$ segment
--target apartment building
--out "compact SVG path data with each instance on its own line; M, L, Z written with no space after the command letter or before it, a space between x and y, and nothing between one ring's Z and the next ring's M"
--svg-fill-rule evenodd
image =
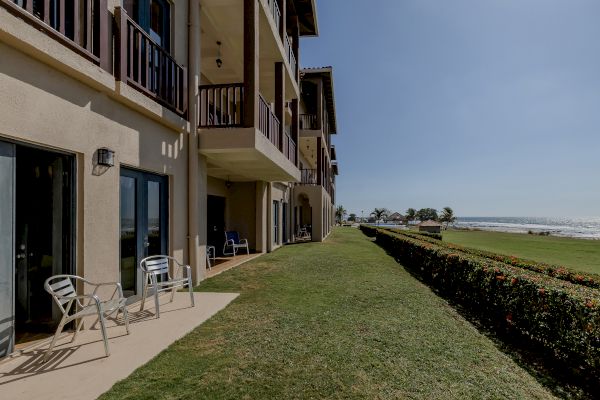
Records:
M303 229L308 233L313 241L322 241L328 236L335 221L335 178L338 173L338 166L335 147L331 142L331 135L336 133L337 129L332 67L305 69L301 71L301 100L300 104L301 112L300 117L299 162L298 166L301 172L301 181L294 185L293 195L296 205L293 211L294 224L298 229Z
M53 331L59 315L43 288L44 279L58 273L73 273L92 281L119 281L133 302L141 290L141 274L136 270L140 260L147 255L168 253L191 265L195 283L205 278L207 244L221 250L225 231L237 230L255 252L267 252L295 239L298 227L295 183L303 178L299 167L312 166L298 145L304 141L301 125L300 37L318 36L315 0L190 0L182 3L165 0L0 0L0 205L0 357L12 353L14 346ZM329 143L325 163L333 168Z

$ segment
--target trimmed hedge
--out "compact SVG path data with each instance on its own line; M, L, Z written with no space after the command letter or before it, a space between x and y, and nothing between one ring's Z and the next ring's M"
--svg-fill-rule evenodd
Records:
M366 236L371 237L375 237L377 232L377 228L373 226L369 225L361 224L359 228Z
M381 229L388 230L394 232L406 234L415 236L420 237L425 237L441 241L442 239L442 234L421 231L403 230L395 228L385 227L380 227L369 225L361 224L360 228L367 236L374 237L377 229ZM371 233L374 236L370 236Z
M551 276L443 246L440 242L434 243L381 229L374 228L377 242L401 263L443 294L482 316L496 321L515 330L551 351L557 357L579 368L583 368L596 375L600 369L600 291L592 288L558 279ZM370 229L363 229L363 232L373 233Z
M565 267L538 262L524 259L513 256L508 256L487 251L470 248L446 242L441 242L424 237L421 239L431 243L441 245L447 248L460 251L504 263L508 265L533 271L576 284L586 286L593 288L600 289L600 275L574 271ZM392 228L387 228L388 231L419 239L420 237L416 236L415 232L411 232Z

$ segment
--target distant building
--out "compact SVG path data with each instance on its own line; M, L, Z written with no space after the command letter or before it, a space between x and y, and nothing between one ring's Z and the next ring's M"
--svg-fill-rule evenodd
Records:
M436 221L431 220L427 220L427 221L422 222L418 225L419 231L423 231L431 233L441 233L442 224Z
M404 216L401 214L397 212L395 212L393 213L387 217L388 222L389 221L396 222L403 222L404 220Z

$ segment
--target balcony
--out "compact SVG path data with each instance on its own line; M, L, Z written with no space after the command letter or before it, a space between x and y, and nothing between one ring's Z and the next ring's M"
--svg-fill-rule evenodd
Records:
M301 172L301 184L310 185L318 185L318 173L317 169L302 169Z
M296 167L296 144L284 128L264 97L259 94L257 99L258 117L255 127L247 126L244 120L244 85L240 83L215 85L200 85L199 90L200 99L199 106L200 152L207 156L214 167L209 167L209 175L223 178L243 180L248 179L271 181L298 181L301 175Z
M286 32L284 35L284 46L286 58L287 60L293 75L295 78L297 75L297 63L295 55L290 40L290 39Z
M300 114L300 129L303 130L315 130L319 129L317 119L317 115L313 114Z
M183 116L186 112L187 94L187 75L185 67L178 65L174 58L164 49L155 43L148 34L135 22L131 19L123 8L116 6L115 11L116 24L119 28L115 40L116 78L128 84L164 106Z
M108 38L109 16L106 0L85 0L70 2L66 0L40 0L36 1L30 0L0 0L0 5L35 28L44 32L49 36L106 70L110 72L109 42Z

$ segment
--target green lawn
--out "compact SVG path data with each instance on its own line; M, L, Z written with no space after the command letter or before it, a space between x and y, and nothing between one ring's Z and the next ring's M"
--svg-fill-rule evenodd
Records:
M449 230L443 232L443 240L452 243L483 250L491 251L507 255L512 255L536 261L560 265L579 271L600 274L600 241L594 240L575 239L512 233L481 231L467 231Z
M102 399L194 399L383 398L454 399L475 398L552 398L552 394L435 294L409 274L380 248L356 229L338 227L326 243L288 246L207 281L197 291L240 292L240 297L224 310L113 387Z

